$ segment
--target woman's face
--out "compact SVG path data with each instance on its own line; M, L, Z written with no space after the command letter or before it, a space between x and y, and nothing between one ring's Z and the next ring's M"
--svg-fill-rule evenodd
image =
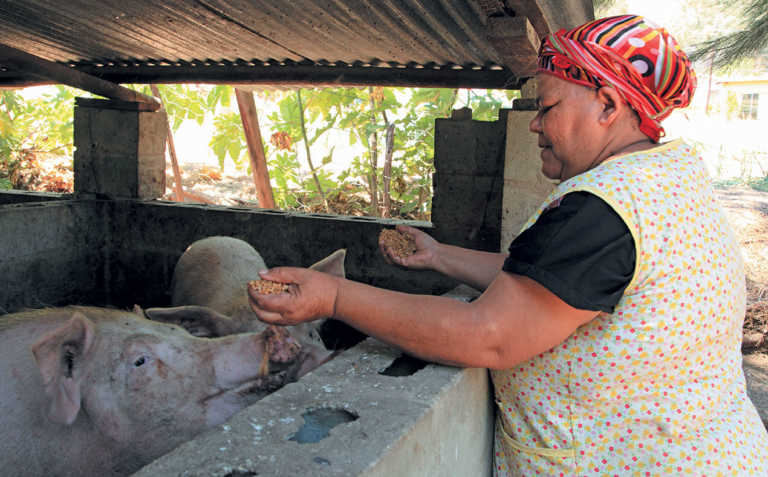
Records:
M588 170L597 165L601 156L600 129L597 122L601 106L597 98L596 90L560 79L549 74L538 74L537 79L538 96L537 100L539 111L530 124L530 131L538 135L538 144L541 149L542 171L547 178L563 181Z

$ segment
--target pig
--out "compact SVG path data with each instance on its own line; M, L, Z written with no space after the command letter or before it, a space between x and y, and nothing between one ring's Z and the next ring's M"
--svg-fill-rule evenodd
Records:
M257 319L249 304L247 290L247 282L259 278L258 272L267 268L263 259L253 246L237 238L222 236L214 236L196 241L187 248L176 264L171 284L172 295L170 308L149 308L143 311L149 319L181 325L196 337L215 337L238 333L262 331L266 326ZM336 320L327 320L295 326L290 333L304 344L320 349L345 349L364 339L365 335ZM347 250L340 249L314 264L309 268L343 277L345 273L344 262Z
M196 338L179 326L149 320L131 311L79 306L26 311L0 316L0 340L4 356L0 363L0 378L3 384L0 394L0 461L3 475L24 476L121 476L129 474L207 429L223 423L235 413L320 364L324 358L306 351L290 336L287 328L268 329L261 333L245 333L216 338ZM269 361L269 374L264 373L263 359Z

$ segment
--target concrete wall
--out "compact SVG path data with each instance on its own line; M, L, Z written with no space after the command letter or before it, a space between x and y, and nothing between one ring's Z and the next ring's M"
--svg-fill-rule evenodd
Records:
M521 228L532 214L554 188L554 183L541 174L540 150L538 146L537 136L529 131L529 124L535 115L535 111L519 110L521 111L511 111L507 114L506 133L502 215L501 220L501 251L507 251L511 242L519 233Z
M12 312L24 307L37 308L47 306L69 304L105 304L109 301L104 288L106 263L105 259L109 238L104 204L91 201L51 201L45 202L0 206L0 270L2 274L3 285L0 289L0 312Z
M506 126L506 112L502 112L500 121L471 121L471 111L468 117L456 114L454 119L437 119L435 127L435 158L434 193L432 209L432 221L435 226L434 235L439 241L459 246L488 251L498 251L500 240L501 212Z
M168 305L172 273L178 259L187 247L196 240L213 235L233 236L250 242L262 255L269 266L289 265L308 266L340 248L347 248L346 269L349 278L379 286L414 293L441 294L454 287L456 283L434 272L405 270L386 264L378 252L377 238L382 227L393 227L399 221L312 214L302 214L211 206L128 200L62 200L0 205L0 266L6 286L0 288L0 311L11 312L21 308L73 304L126 307L136 304L147 307ZM430 230L430 224L421 222L411 224Z
M434 272L408 271L386 264L378 252L378 234L383 227L391 227L402 221L339 216L326 214L303 214L253 209L125 200L110 202L111 217L110 234L112 238L108 261L113 305L130 306L135 303L145 306L161 306L167 304L173 268L184 250L195 240L215 235L233 236L247 241L259 251L268 266L308 266L340 248L347 248L345 267L349 278L378 286L415 293L441 294L456 284ZM410 223L430 230L429 223Z

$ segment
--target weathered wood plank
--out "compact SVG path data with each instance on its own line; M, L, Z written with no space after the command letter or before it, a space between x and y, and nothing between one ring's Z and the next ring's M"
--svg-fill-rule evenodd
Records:
M488 38L509 69L518 77L525 77L534 75L536 70L538 49L540 42L532 23L525 17L495 17L488 19Z
M0 43L0 64L12 67L36 76L45 78L115 100L146 103L150 105L152 111L158 110L161 106L158 100L150 96L145 95L119 85L62 65L30 54Z

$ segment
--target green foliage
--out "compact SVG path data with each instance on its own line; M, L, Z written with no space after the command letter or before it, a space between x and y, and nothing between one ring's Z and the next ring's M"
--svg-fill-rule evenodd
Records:
M231 159L235 165L237 169L243 169L245 166L247 155L243 153L247 151L240 115L237 113L229 112L216 115L213 120L215 131L209 144L217 158L220 166L223 170L227 156Z
M519 91L506 91L502 92L491 90L473 90L466 90L467 97L466 104L472 111L472 117L474 120L491 121L498 119L499 110L503 107L511 108L511 100L520 97Z
M768 192L768 176L759 179L753 180L748 183L750 187L756 190L763 192Z
M229 108L233 91L233 87L220 85L202 88L196 85L180 84L172 84L170 85L156 85L169 119L173 131L177 131L183 122L187 120L195 121L198 125L202 125L208 113L215 115L220 107ZM150 85L131 85L132 88L147 95L153 95Z
M42 154L73 155L73 113L75 89L59 86L54 91L32 99L25 99L17 92L10 90L0 90L0 189L6 189L23 186L18 179L20 171L34 164L38 155Z
M736 7L739 16L744 19L739 28L724 34L721 30L716 37L706 39L698 44L696 49L691 55L691 59L695 61L712 58L715 68L726 68L744 60L750 60L755 56L768 52L768 0L752 0L749 4L740 8ZM734 7L733 2L729 0L720 0L727 7Z
M269 157L268 164L271 179L275 181L277 187L273 188L274 199L277 207L281 209L296 209L300 206L295 193L300 185L300 181L298 177L299 163L295 152L291 151L275 151L272 154L269 146L265 145L265 154Z
M394 130L389 187L392 216L428 219L431 206L435 119L450 117L452 109L464 105L472 107L475 120L497 120L498 111L519 93L475 90L378 88L330 88L301 90L301 109L297 90L257 92L264 146L276 204L279 208L317 211L325 209L318 184L333 212L378 215L381 211L372 209L372 193L376 193L379 204L383 203L385 187L383 172L386 155L386 132L389 125ZM21 151L39 150L53 151L66 155L72 155L72 120L75 91L62 86L55 94L33 100L25 100L16 91L0 91L0 157L5 172L13 160L18 161ZM233 100L234 90L231 86L156 85L174 132L186 121L213 124L213 132L209 145L222 168L229 162L241 171L249 166L247 147L238 110ZM0 173L0 188L10 187L10 173ZM134 89L149 95L153 94L149 85L135 85ZM314 175L307 173L307 149L312 157ZM306 135L302 129L303 116Z

